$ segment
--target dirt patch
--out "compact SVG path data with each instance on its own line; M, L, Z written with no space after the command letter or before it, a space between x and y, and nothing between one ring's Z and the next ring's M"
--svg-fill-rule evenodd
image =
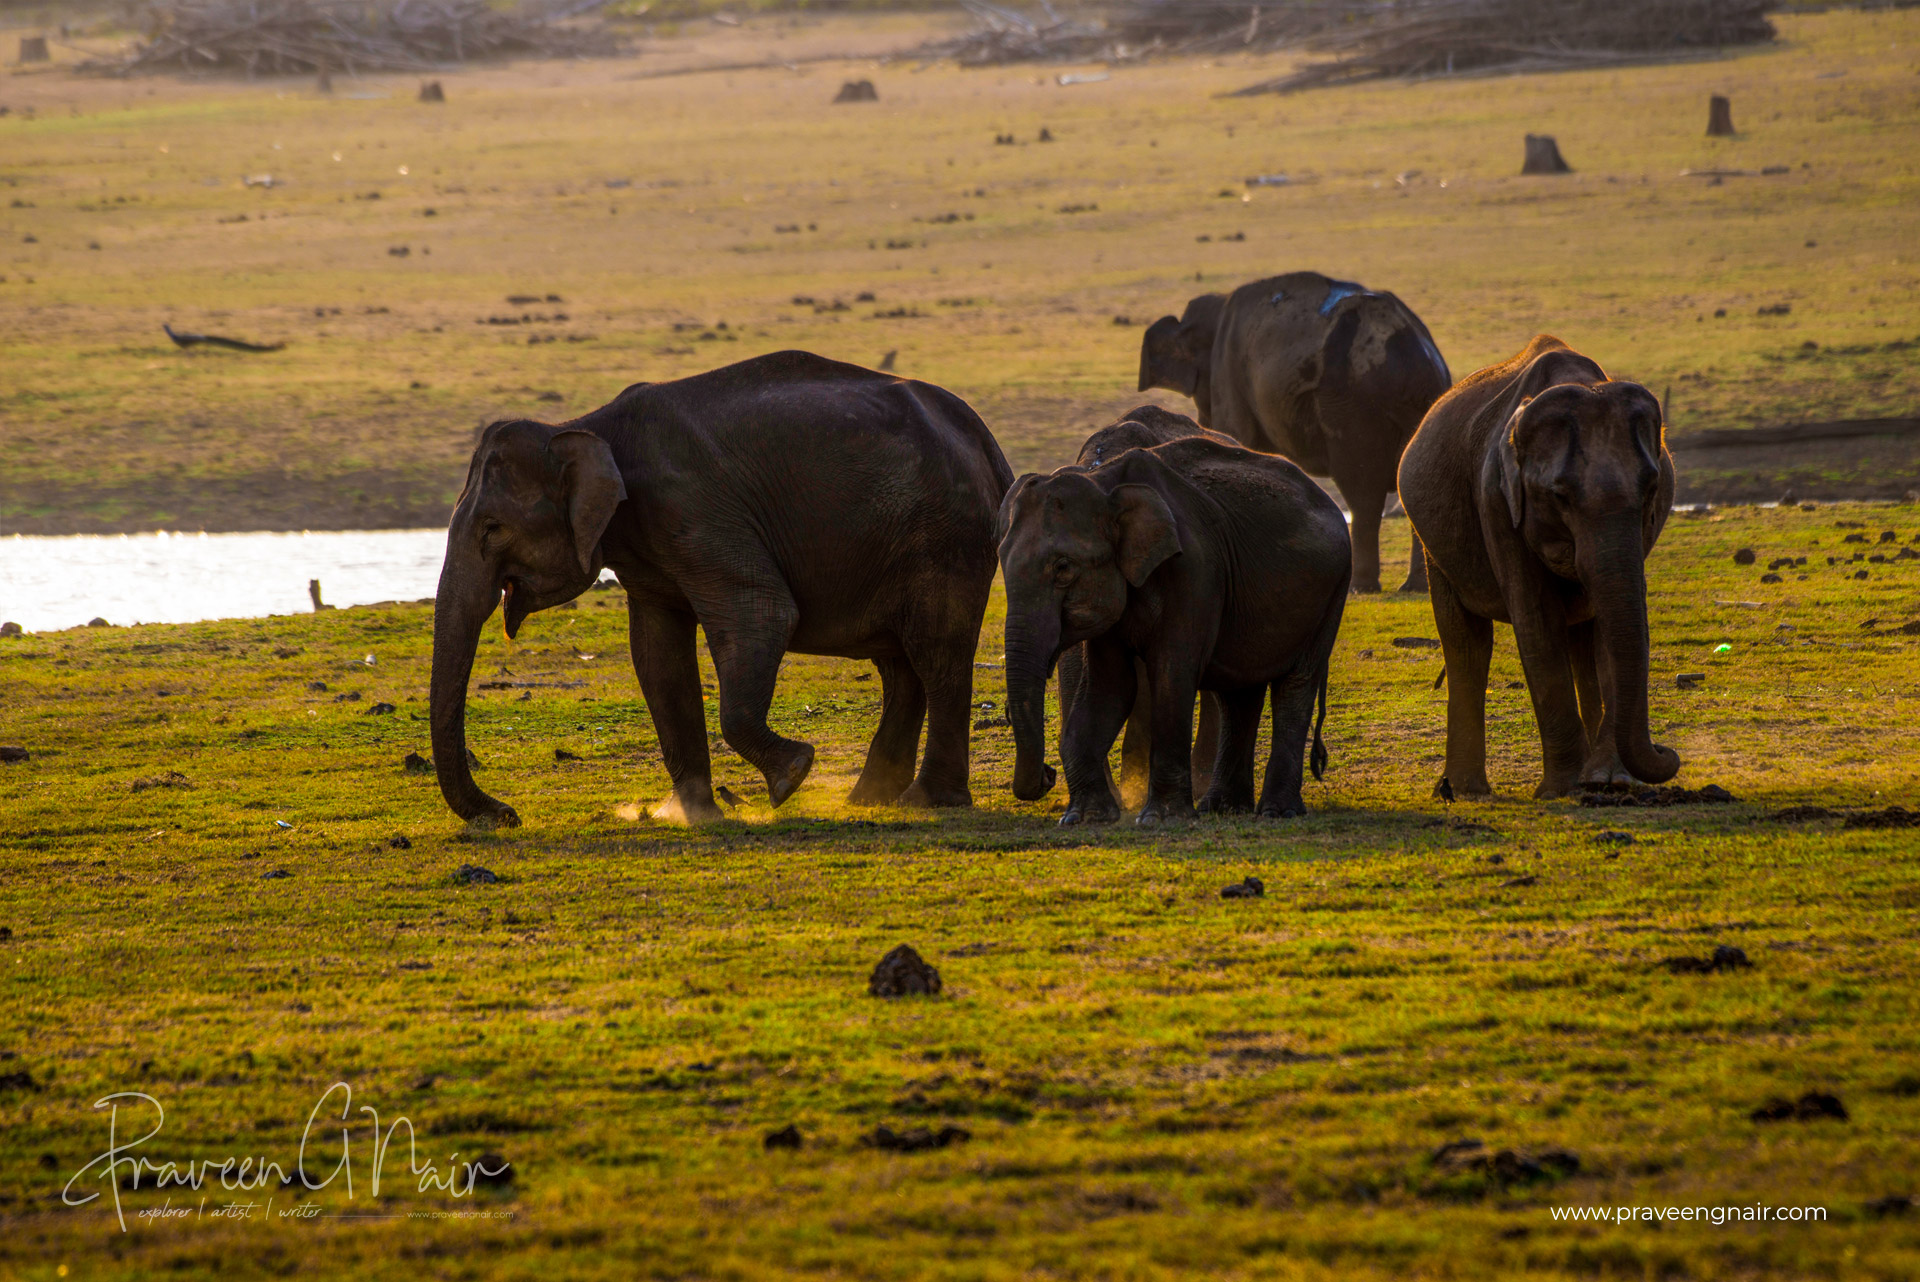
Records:
M1616 785L1590 787L1580 794L1579 803L1586 807L1662 807L1707 804L1730 804L1738 799L1719 785L1710 784L1697 790L1676 786Z

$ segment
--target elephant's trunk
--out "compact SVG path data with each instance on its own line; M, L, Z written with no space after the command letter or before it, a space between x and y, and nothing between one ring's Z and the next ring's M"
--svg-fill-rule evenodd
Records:
M1059 649L1060 625L1052 611L1044 609L1015 612L1009 609L1006 638L1006 670L1008 715L1016 743L1016 762L1013 789L1017 799L1034 802L1046 795L1056 780L1056 771L1045 762L1045 686Z
M1601 695L1614 720L1615 752L1631 775L1650 784L1671 780L1679 768L1679 758L1672 749L1651 742L1648 701L1649 637L1642 541L1636 512L1592 545L1591 572L1583 564L1581 576L1595 613L1597 640L1606 655L1606 685Z
M510 826L520 821L512 809L482 791L474 781L468 764L465 734L465 704L470 676L482 626L495 609L496 597L489 578L474 567L456 566L451 557L443 567L436 597L430 703L432 752L440 789L450 808L463 819L487 818Z

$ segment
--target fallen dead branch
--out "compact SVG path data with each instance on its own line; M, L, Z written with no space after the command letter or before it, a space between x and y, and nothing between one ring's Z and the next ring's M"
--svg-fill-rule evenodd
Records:
M261 353L279 351L285 347L285 343L261 344L220 336L198 334L173 330L170 325L163 323L163 330L176 346L184 349L199 345L211 345L239 351Z
M251 75L331 72L423 71L450 64L515 56L573 57L619 53L618 39L603 26L568 22L600 6L607 0L581 0L551 9L496 10L481 0L196 0L159 0L146 11L148 37L122 56L80 64L83 70L119 75L167 71L228 71Z

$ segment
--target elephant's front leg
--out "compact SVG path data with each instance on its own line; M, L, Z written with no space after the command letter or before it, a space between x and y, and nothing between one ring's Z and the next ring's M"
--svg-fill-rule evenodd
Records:
M1381 592L1380 527L1388 488L1378 479L1342 469L1334 479L1348 505L1351 516L1351 540L1352 574L1350 591L1361 595Z
M1542 741L1544 775L1534 794L1537 800L1562 797L1577 786L1588 752L1587 733L1580 716L1570 653L1571 643L1558 600L1543 584L1538 590L1515 592L1509 602L1516 640Z
M1493 641L1491 621L1468 610L1443 572L1429 563L1430 603L1442 644L1447 693L1447 725L1444 763L1440 782L1447 782L1453 792L1463 795L1488 795L1491 791L1485 768L1485 696Z
M794 793L810 771L815 755L812 745L780 736L766 724L782 657L798 615L795 606L761 595L741 605L734 617L752 621L746 624L703 618L718 677L721 727L726 743L764 775L771 803L778 807Z
M1147 827L1167 820L1194 819L1191 760L1194 731L1193 722L1197 680L1194 666L1166 653L1147 658L1152 686L1152 728L1150 794L1136 821Z
M1120 814L1108 776L1108 753L1135 703L1137 687L1134 657L1117 643L1100 637L1083 645L1084 676L1063 727L1062 752L1069 789L1069 804L1060 821L1064 826L1086 822L1112 822Z
M696 622L693 615L648 603L636 594L628 595L631 656L674 791L653 813L656 818L701 822L722 817L712 793L710 756L695 643Z
M1604 704L1602 690L1612 688L1610 673L1601 671L1609 657L1595 642L1595 622L1589 621L1568 627L1571 665L1579 702L1579 710L1587 740L1587 754L1579 776L1581 784L1624 784L1634 781L1618 754L1614 710Z

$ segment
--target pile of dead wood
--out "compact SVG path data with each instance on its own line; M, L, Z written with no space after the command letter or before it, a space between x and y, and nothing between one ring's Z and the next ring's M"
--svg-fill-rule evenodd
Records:
M122 57L85 64L91 70L124 75L144 72L217 71L265 74L426 70L455 63L515 56L576 57L618 53L619 43L605 27L568 21L599 7L607 0L589 0L554 9L497 9L480 0L161 0L146 9L147 37Z
M1772 0L1402 0L1394 4L1352 4L1348 21L1304 38L1302 47L1334 57L1238 91L1239 95L1293 91L1390 77L1409 78L1465 72L1550 70L1609 65L1691 56L1713 48L1772 40L1776 31L1765 15Z
M1544 70L1697 55L1706 49L1772 40L1775 30L1765 16L1772 0L1121 0L1099 22L1060 17L1045 0L1037 17L987 0L961 0L976 21L975 31L921 48L920 55L977 66L1033 61L1128 61L1159 55L1199 55L1294 48L1331 55L1330 59L1239 91L1243 94L1288 91L1388 77L1409 77L1495 70Z

